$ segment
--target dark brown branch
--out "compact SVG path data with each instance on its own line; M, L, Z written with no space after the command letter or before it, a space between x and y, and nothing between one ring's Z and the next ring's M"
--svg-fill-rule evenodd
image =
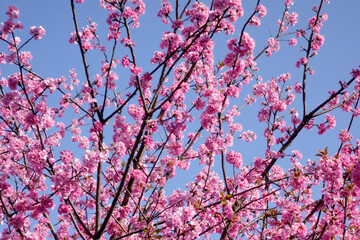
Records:
M88 236L93 237L93 236L88 228L82 220L75 207L70 199L68 199L64 201L69 204L71 207L75 215L76 219L80 224L83 228L85 232Z

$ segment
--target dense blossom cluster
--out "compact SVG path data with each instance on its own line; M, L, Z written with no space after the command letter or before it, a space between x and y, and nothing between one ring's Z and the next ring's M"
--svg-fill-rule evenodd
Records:
M20 12L16 6L9 6L0 28L0 45L0 64L16 66L17 70L0 80L0 239L166 239L210 239L217 234L222 239L336 239L360 239L360 143L353 131L354 118L359 117L360 68L352 70L348 80L340 83L338 89L332 90L327 98L311 109L307 105L306 83L308 75L315 74L310 64L325 42L321 29L328 17L322 10L329 1L322 0L313 9L314 14L303 29L297 27L299 15L291 10L294 0L285 0L283 14L277 22L277 34L268 38L264 48L259 50L247 28L260 25L269 10L259 2L246 15L241 0L213 0L209 5L204 2L162 0L157 12L158 20L167 27L148 65L140 66L136 60L136 43L131 34L133 28L141 27L141 17L145 12L145 3L141 0L101 0L100 5L109 16L104 20L107 36L99 36L101 23L92 22L88 17L88 26L80 27L75 10L88 2L82 0L71 0L71 6L75 29L70 30L69 44L81 54L84 76L76 69L66 70L68 77L48 78L37 74L31 63L33 55L26 50L28 41L42 39L46 33L43 27L30 26L30 35L24 42L17 34L25 28L19 20ZM291 146L295 138L304 131L325 134L336 126L336 108L352 118L337 134L339 149L323 149L312 159L303 159L303 153ZM264 55L270 57L279 52L282 40L293 46L301 45L298 60L293 63L301 72L303 79L295 81L287 71L270 79L263 78L256 60ZM183 188L167 190L168 183L181 174L180 170L190 171L194 165L199 169ZM255 108L260 128L249 130L241 122L241 108ZM226 37L226 51L220 61L214 58L215 36ZM104 58L99 60L102 69L92 69L87 56L98 50ZM259 141L263 138L253 159L245 158L248 149L239 147ZM238 26L244 17L243 27Z

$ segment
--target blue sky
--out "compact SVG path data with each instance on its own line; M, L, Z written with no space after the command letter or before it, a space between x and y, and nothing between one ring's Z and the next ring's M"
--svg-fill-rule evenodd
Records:
M53 77L68 76L69 70L75 68L79 74L79 78L83 77L80 57L77 46L68 44L69 35L74 29L69 1L43 0L0 0L0 21L3 22L6 18L5 14L7 5L17 5L20 10L20 20L23 24L25 30L20 35L24 42L28 34L28 29L32 26L42 25L46 30L46 34L41 41L31 41L25 48L33 53L34 57L32 61L33 70L44 77ZM343 0L341 1L331 1L330 5L325 4L323 12L329 14L329 20L325 22L321 32L325 37L325 43L319 51L319 55L311 59L311 64L316 74L309 78L308 85L309 107L315 107L327 97L327 91L338 89L338 82L350 79L350 70L360 65L360 13L360 0ZM135 49L139 65L147 72L153 68L149 61L154 51L158 50L162 32L168 30L168 26L164 25L156 15L160 5L160 0L147 0L146 14L140 19L141 27L135 30L133 36L137 45ZM291 47L285 42L281 42L281 50L269 58L263 56L258 62L260 73L266 81L283 73L290 72L294 81L301 81L302 70L295 67L296 60L303 56L299 51L299 46ZM338 126L328 134L324 136L303 132L289 150L298 149L304 154L304 158L314 158L318 150L328 146L330 154L336 152L340 141L329 141L330 137L335 140L340 129L346 128L346 124L349 120L349 115L337 117ZM244 161L250 162L254 156L264 156L265 143L262 136L265 125L258 125L256 115L257 108L245 108L241 113L239 120L243 125L245 130L256 130L259 139L251 143L240 143L236 146L243 155ZM268 8L268 15L263 18L261 27L249 27L247 30L256 42L256 52L260 51L266 44L267 39L277 31L276 20L280 17L283 10L283 0L265 0L261 3ZM86 0L84 5L76 5L80 26L87 25L86 16L99 24L100 33L103 32L102 41L106 43L106 11L98 7L98 1ZM319 1L309 0L297 0L292 9L299 13L299 22L293 30L306 27L308 19L314 14L311 9L313 5L317 5ZM194 163L194 170L187 172L181 172L181 176L171 180L169 190L184 186L199 167ZM222 35L215 38L215 61L219 61L226 51L226 41L228 36ZM245 12L245 17L237 23L237 33L229 37L237 37L242 25L257 2L253 0L243 0ZM100 63L99 55L93 54L89 62L92 75L99 73ZM16 70L16 66L0 65L1 77L5 77ZM359 122L357 118L352 132L355 136L360 137ZM122 48L118 53L119 58L126 54ZM0 42L0 52L5 51L5 45Z

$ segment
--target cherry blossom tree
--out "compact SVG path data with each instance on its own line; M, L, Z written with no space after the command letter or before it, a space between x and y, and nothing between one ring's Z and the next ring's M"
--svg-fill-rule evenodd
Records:
M16 70L0 79L0 178L0 203L1 239L208 239L213 237L223 239L360 239L360 141L356 140L354 123L359 114L360 69L349 65L349 74L315 104L309 104L309 83L316 74L312 63L321 52L325 39L321 31L328 18L325 9L331 6L327 0L318 0L312 11L313 15L303 27L298 24L298 13L291 11L294 1L286 0L276 25L277 31L269 36L267 42L256 42L263 49L255 48L255 40L250 32L260 25L267 13L266 1L255 0L251 9L243 9L241 0L184 1L174 0L148 1L147 5L158 3L157 22L164 31L148 65L140 65L141 52L137 52L136 43L145 39L136 39L132 33L141 26L141 20L146 8L143 0L101 0L99 11L108 13L103 22L94 22L88 17L88 24L81 25L87 16L77 15L77 11L91 1L69 0L69 9L73 18L73 29L69 29L69 48L81 57L81 68L67 69L63 76L54 77L42 76L32 65L33 54L28 50L37 46L47 31L42 27L20 22L20 10L15 6L8 6L0 30L0 64ZM261 66L256 64L262 59L270 59L288 45L298 49L296 65L301 76L297 81L286 69L281 75L268 79L262 77ZM305 132L333 137L329 132L335 127L338 116L348 119L331 140L339 145L336 149L324 148L307 160L302 159L305 149L295 140ZM257 129L244 129L240 112L251 114L259 124ZM238 148L239 142L257 145L254 159L245 158L246 148ZM220 59L214 58L218 36L228 47ZM183 187L170 189L168 184L174 177L186 182ZM181 172L198 170L191 179L181 179ZM106 26L107 33L101 35L100 26Z

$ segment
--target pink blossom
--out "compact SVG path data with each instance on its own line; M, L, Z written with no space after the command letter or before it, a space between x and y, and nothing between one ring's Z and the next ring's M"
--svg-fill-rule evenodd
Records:
M267 121L270 115L269 116L269 111L266 109L261 109L259 113L258 114L258 120L261 122Z
M320 48L324 43L325 39L323 35L317 34L313 37L313 41L312 50L315 51L319 50Z
M285 3L286 6L293 5L294 3L294 1L292 0L286 0Z
M8 78L8 85L11 90L15 90L17 89L17 85L20 81L20 74L16 73L11 75Z
M169 49L170 51L174 50L182 44L183 40L182 36L181 36L177 34L168 32L164 32L162 38L160 45L160 48L163 49Z
M191 17L190 20L190 21L194 23L198 22L199 24L203 24L208 18L210 13L209 8L206 4L199 2L195 2L192 6L192 8L191 8L186 11L186 15Z
M301 89L302 89L301 83L296 83L295 86L295 92L299 94L301 93Z
M227 91L226 91L228 96L236 98L238 97L241 90L241 89L233 85L232 85L228 87Z
M274 39L275 38L269 38L268 42L267 55L267 56L271 56L273 52L275 52L279 51L280 48L279 41Z
M171 4L166 0L161 0L162 4L163 8L162 8L158 11L157 16L164 19L164 18L168 17L168 14L173 10Z
M300 152L301 151L295 150L292 151L293 155L291 158L290 158L293 163L294 163L299 160L301 160L303 156Z
M10 19L6 20L2 25L1 23L1 32L4 34L10 34L16 29L16 25L12 19Z
M197 110L201 110L202 109L206 106L206 102L201 100L201 98L197 98L193 103L195 106Z
M45 30L42 26L36 27L34 26L30 28L30 34L35 36L35 38L34 36L35 40L40 40L45 34Z
M297 39L295 38L291 38L289 41L289 45L291 46L295 46L297 43Z
M257 11L259 13L258 17L261 18L265 16L266 16L267 12L267 11L266 7L260 4L256 6L255 11Z
M135 104L131 104L128 109L128 113L137 121L141 119L143 117L144 111L141 107L136 106Z
M167 145L169 152L169 154L171 154L175 156L177 156L181 155L182 151L183 151L182 148L182 142L173 142Z
M142 86L144 90L149 89L152 87L152 83L151 81L153 78L150 74L149 72L145 72L141 77L141 86Z
M304 36L306 35L306 31L302 29L299 29L298 31L297 29L296 36L298 38L301 36L305 37Z
M4 53L0 53L0 62L1 64L5 64L6 63L5 58L6 60L6 54Z
M36 125L38 122L38 118L35 114L31 113L28 113L25 118L25 122L30 125Z
M338 137L341 141L343 143L344 143L351 140L352 138L351 134L349 133L347 129L342 129L344 130L340 130L340 133Z
M260 26L261 25L261 21L258 17L254 16L250 19L252 20L248 23L252 26Z
M15 19L19 18L20 13L19 9L15 6L9 6L7 7L8 11L6 13L9 17L11 19Z
M233 151L229 151L229 153L227 153L226 157L226 161L234 166L234 167L239 168L240 168L243 163L242 156L240 153Z
M15 100L18 95L17 96L16 92L8 92L10 93L6 93L1 100L1 101L4 106L8 106Z
M164 52L156 51L150 61L153 64L157 64L162 62L163 61L166 54Z
M214 0L213 5L215 9L224 10L227 6L227 1L221 0Z
M149 151L153 150L155 147L155 145L150 135L148 135L144 137L144 142Z
M171 27L174 29L181 27L184 23L183 21L179 20L175 20L172 25Z
M353 111L354 116L356 117L360 116L360 108L355 108Z
M121 63L123 67L129 67L130 66L130 62L128 58L128 55L127 55L123 57Z
M207 136L205 143L206 146L209 150L214 152L217 153L222 152L220 151L225 150L225 146L224 142L222 138L217 138L216 136L212 135L208 137Z
M320 17L324 20L322 21L327 21L328 19L328 15L325 13L323 13Z
M359 78L360 76L360 69L352 69L351 73L352 77L357 78Z
M327 113L325 119L328 124L328 128L331 129L335 127L336 125L336 119L335 117L328 114Z
M304 65L304 64L308 63L308 59L306 58L300 58L299 62L300 60L300 64Z
M289 81L287 80L291 79L291 77L290 73L283 73L285 74L281 74L277 79L278 82L282 82L280 81L284 82Z
M318 20L314 15L313 17L309 19L309 24L308 24L310 28L311 28L314 33L319 33L322 26L322 22L319 18Z
M141 76L140 75L142 71L142 68L140 67L138 67L134 65L133 64L130 68L130 71L137 76Z
M242 36L241 43L242 43L240 47L239 52L241 57L247 54L251 54L253 50L255 47L255 42L250 36L247 32L244 32Z
M256 140L257 136L256 137L256 133L252 132L254 131L249 130L245 132L244 131L241 135L241 138L247 142L252 142L250 141Z
M296 67L298 68L301 66L299 65L304 65L308 63L308 59L306 57L302 57L301 59L300 57L300 60L296 62Z
M124 46L128 46L133 45L131 46L136 46L135 42L132 40L126 37L124 39L123 37L120 41L121 44L124 44Z
M295 26L297 24L298 20L298 14L295 12L294 12L290 14L287 12L285 15L285 21L292 26Z
M326 123L322 123L317 126L319 131L318 132L319 135L321 135L325 133L327 128L325 124Z
M242 129L242 125L238 123L234 123L236 124L231 124L229 125L229 129L230 133L235 133L237 131L241 131Z
M359 188L360 188L360 164L358 163L357 163L351 173L351 178L353 183Z
M22 228L24 224L24 220L26 219L25 216L23 216L19 214L20 215L15 215L10 219L10 223L14 228L15 229L17 230Z

